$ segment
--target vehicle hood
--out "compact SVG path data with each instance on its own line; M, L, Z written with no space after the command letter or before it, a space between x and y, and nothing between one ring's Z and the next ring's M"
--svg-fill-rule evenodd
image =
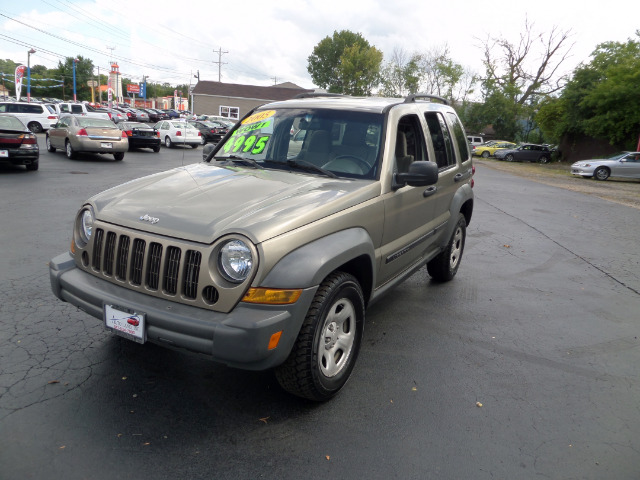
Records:
M364 180L334 179L326 177L294 173L282 170L260 170L243 167L219 167L206 163L199 163L141 178L110 189L89 199L93 206L98 220L148 232L208 244L228 233L244 234L256 244L368 200L380 194L379 182Z
M584 166L588 164L591 166L597 166L610 164L619 162L617 161L619 160L605 159L592 159L588 160L581 160L572 164L572 166Z

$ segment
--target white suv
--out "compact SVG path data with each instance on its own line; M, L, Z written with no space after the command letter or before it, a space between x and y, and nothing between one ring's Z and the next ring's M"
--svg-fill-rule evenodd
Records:
M16 102L0 102L0 113L10 113L17 117L34 133L39 133L52 127L58 122L58 115L50 106L38 103Z

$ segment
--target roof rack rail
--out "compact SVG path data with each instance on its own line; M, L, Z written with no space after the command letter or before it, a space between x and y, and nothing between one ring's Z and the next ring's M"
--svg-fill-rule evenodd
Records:
M298 94L294 97L292 98L299 99L305 98L324 97L345 97L346 95L334 93L320 92L307 92Z
M444 98L436 95L428 94L417 93L415 94L411 94L406 97L404 103L415 103L417 99L432 99L437 100L441 102L446 105L449 105L449 102Z

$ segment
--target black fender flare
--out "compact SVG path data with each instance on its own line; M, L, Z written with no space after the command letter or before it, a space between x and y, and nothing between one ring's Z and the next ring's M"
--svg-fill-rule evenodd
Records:
M324 236L300 247L281 258L262 281L261 286L273 288L307 288L319 285L329 274L355 259L367 258L370 263L370 270L375 277L375 249L371 238L366 230L362 228L351 228ZM370 284L375 286L375 281L373 277Z

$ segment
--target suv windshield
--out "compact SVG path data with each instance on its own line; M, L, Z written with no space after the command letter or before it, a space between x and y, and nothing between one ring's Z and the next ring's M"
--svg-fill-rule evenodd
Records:
M215 160L251 159L264 168L285 168L317 173L330 172L338 176L357 178L376 178L378 171L383 115L375 113L317 109L279 109L277 110L261 110L243 120L215 156Z

